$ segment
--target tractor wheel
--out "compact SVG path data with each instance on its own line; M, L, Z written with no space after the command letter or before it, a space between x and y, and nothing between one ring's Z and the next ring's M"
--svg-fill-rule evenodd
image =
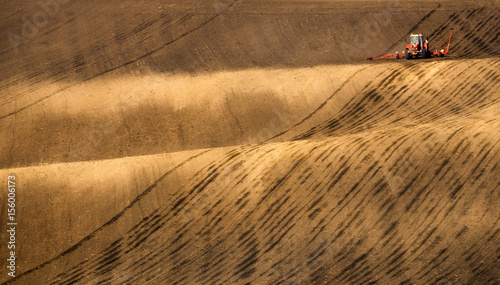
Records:
M439 53L439 57L444 57L444 54L441 53L441 50Z
M405 54L405 59L407 60L411 59L411 54L410 56L409 51L410 50L406 49Z
M422 51L422 59L424 59L428 58L428 53L426 48L425 47Z

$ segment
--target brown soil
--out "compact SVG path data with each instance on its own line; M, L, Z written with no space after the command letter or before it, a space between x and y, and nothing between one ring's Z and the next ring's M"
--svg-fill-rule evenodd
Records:
M463 283L494 284L500 282L499 264L500 236L500 176L499 1L336 1L268 1L252 0L188 1L72 1L62 5L32 37L13 50L8 33L22 35L23 17L30 19L43 9L33 1L4 2L0 17L0 63L0 171L2 203L0 243L6 244L6 177L14 173L17 183L18 251L17 278L9 279L3 261L0 282L23 284L94 284L98 283L127 284L398 284ZM422 60L365 61L367 57L403 50L405 36L414 31L429 36L432 48L443 47L450 28L454 28L451 51L448 57Z

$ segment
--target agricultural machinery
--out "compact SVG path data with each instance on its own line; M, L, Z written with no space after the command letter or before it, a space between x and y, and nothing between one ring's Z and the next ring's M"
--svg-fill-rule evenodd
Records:
M421 58L424 59L434 57L444 57L449 51L453 29L451 29L449 39L446 48L431 50L429 46L428 37L424 42L424 38L422 34L410 34L410 42L406 44L406 49L400 53L397 50L395 54L389 54L378 57L372 57L367 59L370 60L379 59L391 57L396 57L397 60L403 57L408 60L411 59Z

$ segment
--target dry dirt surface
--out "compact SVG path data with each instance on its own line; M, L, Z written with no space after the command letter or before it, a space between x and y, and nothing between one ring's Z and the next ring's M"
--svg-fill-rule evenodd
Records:
M267 0L64 1L1 1L0 19L0 202L1 282L9 284L500 284L500 1L457 1ZM409 33L424 33L433 48L442 48L454 28L450 54L442 59L366 61L366 58L402 50ZM8 176L16 176L16 278L7 275Z

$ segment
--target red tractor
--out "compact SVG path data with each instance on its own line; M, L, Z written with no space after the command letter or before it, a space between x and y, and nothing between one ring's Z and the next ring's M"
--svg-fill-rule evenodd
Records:
M453 29L451 29L448 43L446 48L438 50L430 51L429 45L428 38L424 41L422 34L410 34L410 42L406 44L406 50L402 52L407 60L416 58L420 58L424 59L434 57L442 57L447 54L448 54L452 35ZM400 55L396 50L396 54L388 54L383 56L372 58L368 58L368 60L378 59L390 57L396 57L396 59L400 59Z

